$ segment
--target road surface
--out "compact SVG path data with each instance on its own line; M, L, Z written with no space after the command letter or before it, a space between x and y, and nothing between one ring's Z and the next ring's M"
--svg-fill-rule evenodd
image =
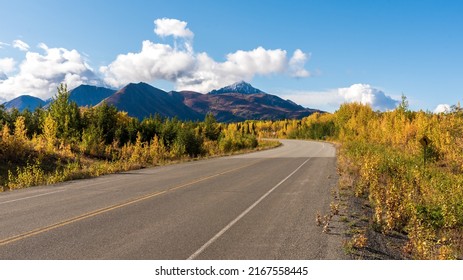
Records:
M331 191L337 183L335 151L333 146L327 143L290 140L281 140L282 146L275 149L242 155L204 160L134 171L91 179L71 181L50 186L37 187L0 194L0 259L340 259L345 258L341 248L341 237L333 231L327 235L315 222L316 213L328 213L332 198Z

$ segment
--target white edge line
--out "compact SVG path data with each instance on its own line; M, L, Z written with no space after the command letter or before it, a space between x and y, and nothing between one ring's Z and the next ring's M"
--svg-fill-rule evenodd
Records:
M0 205L18 201L30 199L32 198L44 196L56 193L65 191L64 189L62 190L58 190L41 194L27 197L20 198L6 201L2 202L0 202Z
M187 260L193 260L197 257L213 243L225 233L229 229L254 208L264 199L277 188L292 176L309 161L313 157L310 157L306 160L290 174L271 189L267 192L249 207L214 236L207 242L189 257L188 256ZM316 153L319 153L323 149L325 145L323 144L321 149Z

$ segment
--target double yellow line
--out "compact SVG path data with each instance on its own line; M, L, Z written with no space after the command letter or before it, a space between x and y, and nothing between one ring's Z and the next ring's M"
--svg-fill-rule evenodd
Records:
M104 213L124 207L143 201L159 196L166 193L170 192L193 185L219 176L246 168L261 162L259 161L247 165L232 169L228 170L212 175L200 178L196 180L177 186L171 188L167 190L156 192L150 193L140 197L129 200L125 202L106 207L71 218L48 226L32 230L15 236L0 240L0 246L2 246L34 236L57 228L99 215Z

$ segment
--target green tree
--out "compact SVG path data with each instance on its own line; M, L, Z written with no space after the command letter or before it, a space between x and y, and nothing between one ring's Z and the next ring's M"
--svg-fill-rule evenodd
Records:
M24 110L21 114L25 119L25 123L27 131L27 136L31 139L34 135L38 135L42 134L42 124L45 114L45 112L41 107L37 108L32 112L27 109Z
M117 114L118 114L116 107L108 105L105 101L102 104L96 107L89 109L84 113L83 120L84 127L87 129L87 133L86 138L90 137L89 133L94 132L98 132L98 137L94 136L91 136L92 139L102 138L101 139L106 145L111 144L115 139L117 130L119 125L118 120Z
M3 127L4 124L8 124L9 122L9 115L5 108L3 104L1 105L0 106L0 127Z
M184 148L184 152L190 156L191 157L195 157L201 154L202 152L202 144L203 142L201 138L196 136L194 132L191 128L185 127L178 131L174 144L178 147L182 147Z
M154 118L153 117L145 118L140 124L140 131L142 135L142 141L147 142L151 140L155 135L159 135L161 131L160 130L162 126L162 122L163 122L159 114L156 114Z
M178 119L174 118L175 119L166 119L164 123L163 124L161 131L161 137L166 147L170 148L173 144L176 138L177 138L177 134L179 130L180 126L180 121L179 123Z
M67 86L64 84L59 84L61 85L57 88L58 92L56 96L54 97L49 109L50 114L53 119L57 125L57 137L62 139L69 140L80 140L81 132L81 116L78 107L76 103L69 100L70 96L70 92L67 90Z
M209 139L209 140L216 141L218 138L220 134L220 128L218 124L217 123L216 119L212 113L207 113L205 117L204 124L204 131L205 137Z
M400 112L404 112L404 113L409 111L409 103L406 96L403 94L402 93L401 100L401 101L397 108L397 110L402 111Z
M133 118L128 116L125 112L118 112L118 120L116 126L115 135L115 139L119 144L120 148L121 147L128 143L135 143L139 129L140 124L137 118Z
M101 128L92 124L84 129L82 135L82 142L80 143L81 149L86 154L97 157L103 157L105 151L104 146L103 133Z

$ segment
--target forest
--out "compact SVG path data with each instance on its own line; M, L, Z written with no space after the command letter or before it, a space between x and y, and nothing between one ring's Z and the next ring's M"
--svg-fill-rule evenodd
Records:
M259 140L266 138L308 139L330 141L338 144L338 169L340 174L339 189L350 189L358 197L364 198L372 209L371 226L374 230L386 234L400 233L406 235L408 240L402 249L404 257L414 259L461 259L463 255L463 112L459 105L453 106L451 112L437 114L421 111L410 111L405 96L396 110L381 112L372 110L370 106L356 103L343 104L335 113L315 113L301 120L261 121L251 120L239 123L217 123L213 115L209 113L203 122L183 122L176 119L167 119L156 115L140 121L105 104L90 108L80 108L74 103L69 101L69 93L65 85L61 85L50 106L33 111L7 111L0 107L0 187L2 191L81 178L89 177L183 160L223 155L245 150L259 149L274 146L276 142ZM420 141L424 137L430 141L425 147Z
M157 115L141 120L130 117L124 112L118 112L116 108L105 104L91 108L78 106L69 100L69 92L66 85L60 85L52 103L46 108L38 108L34 112L13 110L8 111L0 107L0 191L10 190L89 177L170 163L171 162L229 154L247 150L255 150L277 145L274 141L259 141L256 136L242 130L239 124L218 124L213 115L208 113L203 122L183 122L177 119L163 118Z

